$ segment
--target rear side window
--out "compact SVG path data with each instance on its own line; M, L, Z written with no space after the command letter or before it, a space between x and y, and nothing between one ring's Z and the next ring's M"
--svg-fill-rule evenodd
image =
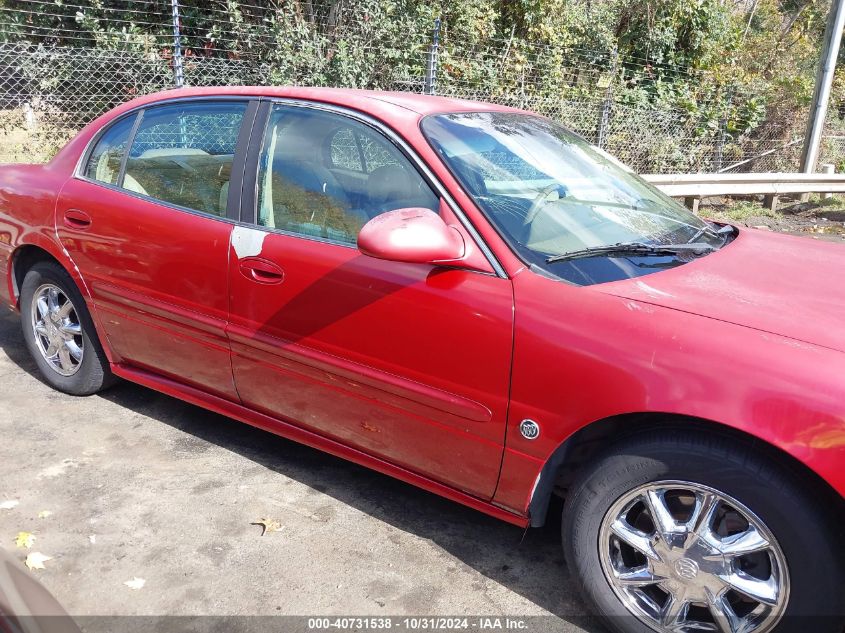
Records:
M361 137L360 140L362 151L366 165L366 170L369 174L382 167L401 164L397 160L397 154L392 150L391 146L380 139L371 135Z
M85 170L85 177L100 182L114 185L118 184L120 168L126 149L131 130L136 120L136 116L127 116L114 124L103 134L90 155Z
M381 167L392 165L401 165L391 144L371 134L363 133L359 130L346 127L339 129L332 135L330 145L330 153L331 167L366 173L371 173Z
M159 107L145 111L129 152L122 188L168 203L218 216L225 216L231 172L238 137L247 104L243 102L228 103L185 103Z
M353 132L350 128L340 128L332 137L330 148L332 167L361 172L364 171L361 155L357 141Z

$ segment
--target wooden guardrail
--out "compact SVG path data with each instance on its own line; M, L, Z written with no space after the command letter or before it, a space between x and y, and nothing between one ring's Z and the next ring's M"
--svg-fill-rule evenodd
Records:
M763 194L765 207L776 209L779 195L790 194L821 193L845 193L845 174L819 173L810 174L796 173L753 173L729 174L712 173L708 174L646 174L642 177L671 197L683 197L686 205L696 211L701 197L729 195L744 195Z

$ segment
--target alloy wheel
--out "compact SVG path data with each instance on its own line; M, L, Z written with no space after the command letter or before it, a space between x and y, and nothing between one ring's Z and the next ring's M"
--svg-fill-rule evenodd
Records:
M784 555L772 533L754 513L736 499L709 487L685 481L661 481L638 487L616 501L602 521L599 540L599 556L604 574L613 591L630 612L653 629L662 632L715 631L721 633L765 633L773 628L782 615L789 597L789 578Z
M31 319L36 347L52 370L63 376L70 376L76 373L82 364L84 353L84 341L82 328L77 311L69 297L55 284L43 284L34 292L31 308Z

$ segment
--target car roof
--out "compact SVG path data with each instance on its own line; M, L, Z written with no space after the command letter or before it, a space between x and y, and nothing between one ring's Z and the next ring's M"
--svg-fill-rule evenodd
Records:
M223 96L251 96L291 98L317 101L329 104L348 107L366 112L376 106L383 111L385 105L415 113L421 117L433 113L480 111L510 111L515 112L519 110L497 104L406 92L395 92L337 88L249 86L225 86L223 87L196 87L167 90L140 97L125 105L135 107L173 98Z

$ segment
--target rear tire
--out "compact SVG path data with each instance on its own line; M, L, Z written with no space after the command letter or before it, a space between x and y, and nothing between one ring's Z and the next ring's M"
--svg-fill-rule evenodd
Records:
M750 633L806 631L841 633L845 624L845 551L841 504L825 506L809 484L760 451L722 436L672 430L622 441L586 466L570 489L563 512L562 537L567 562L579 579L584 596L612 629L624 633L646 633L693 630L696 623L731 632L729 619L735 614L747 618L746 626L753 624L755 611L759 616L756 624L747 629ZM768 544L751 544L752 530ZM738 585L758 598L732 588ZM741 539L744 553L736 556Z
M105 389L115 381L107 359L97 336L94 325L83 298L71 277L61 266L52 262L39 262L28 271L21 286L20 303L23 335L28 349L45 381L53 388L72 395L89 395Z

